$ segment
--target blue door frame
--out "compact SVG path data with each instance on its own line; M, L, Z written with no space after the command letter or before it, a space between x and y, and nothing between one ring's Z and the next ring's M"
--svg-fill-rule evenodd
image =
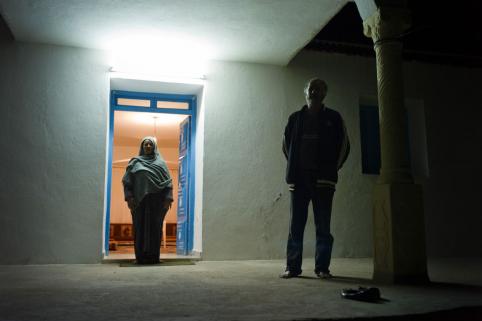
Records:
M195 144L196 122L197 96L193 95L161 94L112 90L110 96L109 127L108 152L108 169L106 192L106 203L105 238L105 242L104 246L106 255L109 255L110 219L110 209L111 197L112 175L113 141L114 135L114 119L115 111L124 111L137 112L179 114L190 116L190 122L191 124L189 154L190 154L189 167L189 198L188 214L187 252L191 254L193 247L194 224L195 174ZM150 100L150 107L145 107L118 105L117 102L118 98ZM188 103L189 109L157 108L157 101L182 102Z

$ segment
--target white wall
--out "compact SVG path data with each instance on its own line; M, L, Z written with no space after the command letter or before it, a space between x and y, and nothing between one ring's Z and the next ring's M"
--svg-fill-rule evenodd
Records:
M235 63L213 63L210 67L207 84L205 118L203 223L203 254L206 259L245 258L272 258L281 256L284 248L287 234L287 189L284 183L283 174L284 163L281 151L281 137L285 120L287 116L287 104L285 92L285 68L263 65ZM278 199L280 192L282 197Z
M203 206L204 162L204 152L205 104L205 97L208 90L208 86L205 86L197 91L197 116L195 149L196 153L195 158L195 200L194 209L195 207L194 216L194 229L193 252L202 253L203 251Z
M358 107L361 96L377 96L374 59L303 51L286 67L239 63L212 62L207 78L203 103L204 138L196 143L204 184L196 180L197 205L202 204L202 213L196 213L196 218L202 218L202 245L197 232L194 249L202 249L204 259L259 259L280 258L284 256L288 227L288 192L284 180L285 161L281 152L281 137L288 115L303 104L303 85L310 77L319 76L327 80L329 88L327 104L341 112L346 121L352 145L352 152L340 176L334 203L332 228L335 239L334 257L370 256L372 247L371 224L371 193L376 176L361 174ZM0 243L1 263L80 263L99 262L101 258L106 134L109 86L107 75L108 68L102 52L54 46L17 44L0 46L0 93L3 116L0 121L2 161L0 198L2 206ZM480 98L477 91L482 81L481 70L406 63L406 98L423 101L427 125L429 176L425 182L428 255L447 256L482 256L482 240L475 236L482 223L480 196L481 191ZM313 256L314 231L311 215L305 237L305 257Z
M99 262L101 258L103 210L105 144L108 104L108 87L107 66L102 52L64 47L20 44L12 45L0 44L0 102L2 113L0 120L0 135L2 152L0 186L1 209L0 224L0 263L90 263Z
M341 172L333 207L332 229L335 239L333 257L363 257L372 255L372 191L377 175L361 175L359 105L364 97L377 97L375 59L305 51L300 53L286 68L254 64L222 63L214 64L208 78L209 91L206 97L206 116L204 190L204 257L208 259L279 258L284 256L288 225L288 194L283 180L285 163L281 155L281 134L289 114L304 105L303 84L312 77L319 76L328 82L327 105L340 111L346 121L351 142L351 154ZM482 192L481 157L481 102L479 90L482 83L482 70L415 63L404 63L406 101L414 101L425 109L428 168L429 178L417 178L424 186L428 254L432 256L482 256L482 239L475 236L482 223L480 196ZM314 251L314 226L311 213L305 235L305 256L312 256Z
M340 56L312 55L308 53L299 55L287 68L255 64L223 63L214 63L208 76L208 92L206 96L206 111L204 157L204 192L203 249L204 257L208 259L263 259L284 257L288 232L289 204L289 193L284 180L286 163L281 152L282 136L289 114L304 105L303 86L308 79L317 75L326 79L329 87L327 104L340 111L345 118L352 143L352 152L341 174L334 203L332 225L335 238L334 256L371 256L371 190L375 177L361 175L358 118L359 89L374 95L376 82L368 76L375 73L373 66L364 59L356 59ZM313 256L315 230L311 213L305 234L305 253L307 257Z

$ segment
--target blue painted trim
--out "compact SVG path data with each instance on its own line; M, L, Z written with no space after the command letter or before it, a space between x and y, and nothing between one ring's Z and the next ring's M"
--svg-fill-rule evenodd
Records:
M189 201L188 224L189 231L188 238L187 247L188 253L191 253L193 249L194 235L194 230L195 188L195 155L196 139L195 141L196 133L197 116L196 112L197 106L197 101L195 96L192 96L192 100L189 102L190 108L193 112L191 116L190 124L191 128L190 134L191 134L190 138L189 165Z
M109 125L108 158L107 196L105 238L105 252L107 256L109 252L110 216L111 188L112 176L113 141L114 133L114 119L115 111L145 112L154 113L163 113L187 115L191 117L190 122L191 131L189 146L189 202L187 220L188 218L188 224L187 247L188 253L191 253L193 248L194 224L195 186L195 157L197 110L197 99L195 95L186 95L166 94L148 93L124 91L112 90L110 97ZM121 106L117 105L117 98L151 99L150 107L128 106ZM189 109L157 108L157 100L177 102L185 102L189 104Z
M177 102L189 102L196 96L190 95L168 94L147 93L143 92L138 92L124 91L114 90L112 92L116 99L119 98L138 99L142 99L147 100L145 99L157 100ZM145 106L140 108L146 108Z
M155 108L149 107L125 106L114 106L115 110L118 111L129 111L138 112L159 113L180 114L187 115L191 115L192 111L185 109L157 108L156 106Z

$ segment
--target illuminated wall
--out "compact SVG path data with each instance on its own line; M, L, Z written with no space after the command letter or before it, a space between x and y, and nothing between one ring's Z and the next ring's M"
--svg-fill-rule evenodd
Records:
M316 75L327 80L329 88L326 104L339 110L345 118L353 150L340 176L333 212L332 229L335 238L334 257L364 257L372 254L371 217L371 192L376 176L361 175L358 110L361 96L377 97L374 59L303 51L286 67L257 64L217 62L210 63L204 94L204 134L198 136L199 169L202 179L197 181L197 218L202 220L202 231L197 231L195 236L205 259L260 259L283 258L288 230L288 192L284 179L285 161L281 152L281 137L288 115L304 104L302 89L306 80ZM3 152L0 191L2 214L0 218L0 264L66 263L98 263L102 259L106 149L109 97L108 63L103 52L65 47L16 43L12 45L0 45L0 96L3 115L0 119L0 139ZM424 184L428 253L435 256L482 256L482 242L477 230L482 224L480 165L482 161L479 147L481 134L478 84L482 83L481 70L408 63L405 67L406 97L423 102L426 116L429 175ZM306 257L313 256L314 230L311 215L305 235Z

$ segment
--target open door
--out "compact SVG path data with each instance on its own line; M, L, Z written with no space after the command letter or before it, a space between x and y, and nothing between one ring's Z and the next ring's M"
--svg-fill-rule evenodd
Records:
M190 147L190 117L187 117L180 125L179 163L178 171L179 175L178 180L179 187L178 188L178 202L177 225L177 233L176 250L177 254L184 255L188 255L189 245L188 247L190 233L189 228L190 208L189 189L190 175L189 171L190 157L189 153Z
M124 91L118 90L112 90L110 100L109 132L106 186L104 240L105 257L122 253L109 253L109 248L112 243L112 252L119 251L121 244L125 250L127 242L131 242L131 229L127 225L131 225L131 218L130 213L123 199L123 191L121 180L129 159L138 154L138 143L142 137L154 134L156 136L157 120L161 114L163 120L169 121L173 128L168 131L163 131L162 140L166 140L169 135L169 148L179 148L179 158L174 150L167 151L165 156L175 157L170 159L170 163L178 157L178 164L177 173L172 172L174 183L178 188L177 210L173 205L169 221L165 220L165 232L163 236L165 249L171 247L170 253L175 252L181 255L191 254L193 250L194 234L194 210L195 162L196 104L196 96ZM120 148L114 149L114 132L117 133L116 144ZM126 117L121 128L119 122L122 114ZM138 126L139 131L138 135L132 130L132 126ZM135 142L132 152L130 149L133 138ZM180 145L175 147L173 140L178 141ZM176 183L175 174L179 178ZM172 242L176 238L176 244ZM115 172L112 167L117 168Z

